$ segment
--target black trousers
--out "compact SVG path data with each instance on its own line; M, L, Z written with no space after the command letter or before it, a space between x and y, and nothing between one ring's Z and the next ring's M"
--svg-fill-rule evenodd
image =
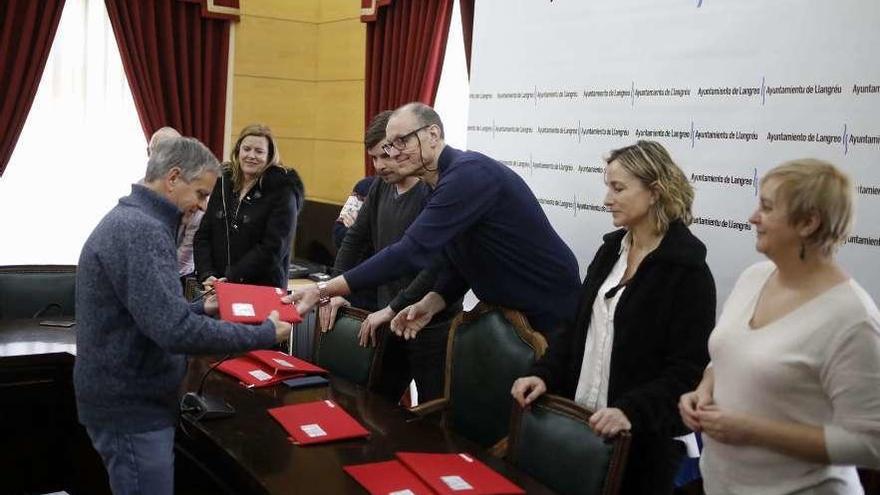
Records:
M416 338L408 341L389 332L386 341L382 365L381 379L378 392L396 402L403 394L411 380L415 380L418 391L420 403L441 397L443 393L447 340L451 322L447 321L437 324L431 323L418 333Z
M624 474L620 495L671 495L674 490L674 481L685 454L686 449L683 442L670 438L633 434L629 455Z

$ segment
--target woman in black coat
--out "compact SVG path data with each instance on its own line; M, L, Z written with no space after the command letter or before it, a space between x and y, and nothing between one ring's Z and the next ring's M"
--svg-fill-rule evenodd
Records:
M194 239L194 259L198 280L208 287L217 279L226 279L231 282L287 288L287 275L291 248L298 212L302 205L304 195L302 181L294 170L282 167L277 146L269 128L256 124L245 127L240 134L231 153L230 162L225 164L223 173L214 188L204 216Z
M588 269L581 292L576 321L563 327L559 346L554 347L534 366L533 375L516 380L511 393L521 405L526 405L549 389L572 399L594 412L589 421L596 434L610 438L623 431L631 431L632 442L621 493L632 494L672 494L675 475L685 450L683 443L673 438L688 433L676 410L678 397L698 383L708 359L706 342L715 322L715 283L705 260L706 248L689 230L693 190L686 177L659 143L641 140L634 145L611 152L604 177L608 188L604 202L619 230L607 234Z

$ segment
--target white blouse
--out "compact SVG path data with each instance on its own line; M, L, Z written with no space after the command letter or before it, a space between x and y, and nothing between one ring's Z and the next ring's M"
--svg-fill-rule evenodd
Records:
M625 287L620 287L612 297L606 298L606 294L620 283L627 269L628 255L630 249L631 235L628 231L621 242L618 259L595 297L585 345L585 351L575 395L576 402L593 411L607 407L608 387L612 346L614 337L614 316L617 305Z

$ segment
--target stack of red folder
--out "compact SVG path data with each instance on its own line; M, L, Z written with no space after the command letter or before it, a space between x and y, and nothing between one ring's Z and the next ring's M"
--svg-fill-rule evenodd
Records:
M300 376L319 374L327 374L326 370L315 365L279 351L263 350L256 350L235 358L224 361L216 368L221 371L236 378L247 387L263 387L273 385L287 379Z
M344 469L372 494L406 493L436 495L451 495L459 493L465 493L477 495L514 495L525 494L523 490L478 460L467 454L445 454L398 452L397 456L399 460L343 467Z
M287 294L284 290L278 288L225 282L218 282L214 284L216 292L220 315L222 320L243 323L260 323L266 320L272 310L279 311L279 319L294 324L301 322L302 318L298 313L295 306L291 304L283 304L280 299Z
M269 413L288 433L293 443L303 445L322 443L338 440L367 437L369 432L336 403L330 400L321 400L312 402L295 404L269 409Z

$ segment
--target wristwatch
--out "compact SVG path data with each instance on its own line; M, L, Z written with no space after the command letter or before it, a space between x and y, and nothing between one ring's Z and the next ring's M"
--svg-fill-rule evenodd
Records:
M318 304L322 306L329 304L330 300L330 296L328 295L327 286L327 282L317 282L317 288L319 293L319 297Z

